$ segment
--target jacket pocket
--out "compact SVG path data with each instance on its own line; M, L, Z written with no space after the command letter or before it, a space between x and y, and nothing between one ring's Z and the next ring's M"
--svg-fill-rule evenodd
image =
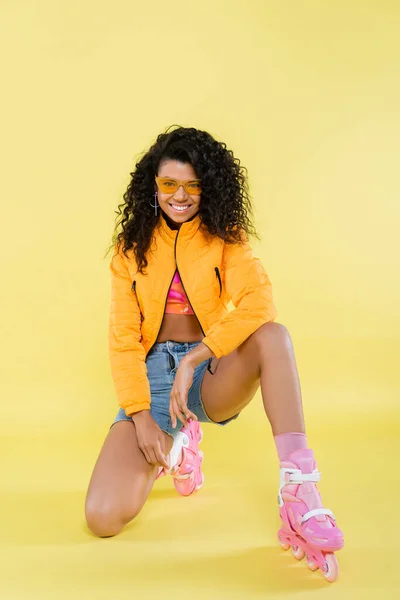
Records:
M219 297L221 297L222 289L222 285L220 273L218 267L215 267L216 277L218 278L220 291L219 293Z
M137 301L141 316L141 320L143 321L143 315L141 310L137 293L136 288L136 280L134 280L132 284L131 290L135 293Z

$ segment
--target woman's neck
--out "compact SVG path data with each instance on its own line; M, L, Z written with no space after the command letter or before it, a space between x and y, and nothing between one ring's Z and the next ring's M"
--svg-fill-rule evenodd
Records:
M179 229L181 224L176 223L163 211L162 210L162 215L165 220L167 224L170 229L175 230Z
M182 224L183 223L178 223L174 222L161 208L162 215L164 218L168 226L171 230L179 230ZM196 217L198 213L195 213L192 217L188 219L184 222L188 222L192 220Z

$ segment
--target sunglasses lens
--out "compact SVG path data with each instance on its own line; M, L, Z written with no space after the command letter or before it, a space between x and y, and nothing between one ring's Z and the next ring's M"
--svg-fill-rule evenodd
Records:
M165 193L169 194L168 193L172 194L176 192L178 188L177 182L175 180L165 179L163 180L159 180L158 184L161 191L161 192Z
M192 181L193 182L188 182L186 186L186 190L189 194L194 195L199 195L201 192L201 187L200 182Z
M177 191L179 186L177 181L173 179L159 179L158 184L160 191L167 194L173 194ZM186 192L190 195L200 195L201 191L200 181L193 180L186 183L185 186Z

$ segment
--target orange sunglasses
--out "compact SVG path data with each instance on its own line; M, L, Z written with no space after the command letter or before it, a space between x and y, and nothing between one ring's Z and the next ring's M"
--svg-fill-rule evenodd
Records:
M160 177L156 176L155 179L158 186L161 192L168 194L174 194L179 188L182 184L186 192L190 195L201 195L201 183L199 179L189 180L184 181L178 180L172 178L164 177Z

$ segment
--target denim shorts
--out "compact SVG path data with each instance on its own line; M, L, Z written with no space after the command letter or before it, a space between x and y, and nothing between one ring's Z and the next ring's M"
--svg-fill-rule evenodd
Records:
M150 413L161 429L174 437L183 425L177 417L176 427L173 428L169 411L170 395L178 367L183 357L201 342L178 342L169 340L165 342L155 343L146 357L147 375L150 384L151 398ZM209 422L222 426L237 418L238 414L228 419L218 423L211 420L206 414L201 396L201 385L206 368L213 374L210 367L212 358L202 362L195 367L192 384L188 393L188 409L197 416L199 422ZM131 416L127 416L124 409L120 408L112 425L117 422L123 420L132 421Z

